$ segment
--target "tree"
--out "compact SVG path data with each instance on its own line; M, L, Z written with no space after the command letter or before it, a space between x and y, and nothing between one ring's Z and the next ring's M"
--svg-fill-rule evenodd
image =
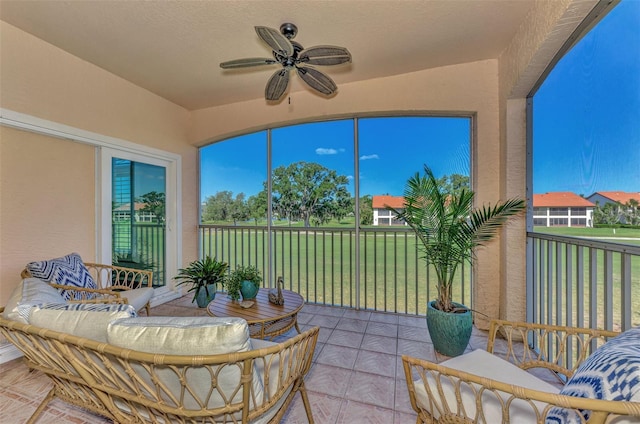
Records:
M594 224L606 224L610 225L619 223L621 215L620 204L618 203L605 203L604 206L600 206L599 202L596 202L596 206L593 214Z
M372 195L366 195L361 197L360 198L359 208L360 218L360 225L373 225L373 216L372 199Z
M237 222L246 220L250 217L248 208L244 199L245 197L244 193L239 193L234 199L232 191L220 191L214 195L206 197L202 212L202 222L215 221L233 221L235 225Z
M250 217L250 212L247 204L244 199L245 197L244 193L239 193L233 201L232 200L230 211L230 215L233 220L235 226L238 221L247 221Z
M165 210L166 206L166 200L165 193L153 191L146 193L138 198L139 202L145 205L139 210L142 212L147 212L153 214L155 218L158 223L164 223L166 218Z
M267 213L267 194L265 189L257 194L252 196L248 198L247 203L249 214L249 218L253 218L257 226L259 219L266 219Z
M274 211L290 219L303 219L305 227L309 227L313 216L315 223L322 223L333 217L344 217L351 197L347 189L348 178L337 174L336 170L331 170L319 164L301 161L285 166L280 166L273 171L272 186L272 206Z
M450 193L459 194L461 190L465 189L466 190L470 190L470 178L467 176L459 174L453 174L449 175L445 175L438 180L439 185L445 190Z
M639 202L635 199L630 199L625 205L626 209L623 214L624 218L626 224L635 225L640 225L640 206Z

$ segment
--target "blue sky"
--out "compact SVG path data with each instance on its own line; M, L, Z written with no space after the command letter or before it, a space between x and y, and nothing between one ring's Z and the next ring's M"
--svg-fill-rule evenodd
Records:
M554 191L569 191L587 196L597 191L617 191L640 192L640 0L623 0L559 62L534 97L534 192L539 193Z
M588 196L596 191L640 191L640 0L624 0L612 11L561 60L534 97L534 192L569 191ZM464 118L369 118L358 120L359 140L360 194L382 194L401 195L405 181L427 163L438 176L453 173L469 175L469 120ZM272 130L273 168L298 161L317 162L350 178L349 190L353 193L354 164L353 120L305 124ZM226 190L250 196L260 191L266 178L266 131L238 137L230 142L217 143L201 150L202 199L219 191Z

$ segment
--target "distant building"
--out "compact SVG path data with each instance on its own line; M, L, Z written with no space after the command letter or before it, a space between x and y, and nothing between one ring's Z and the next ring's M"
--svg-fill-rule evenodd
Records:
M404 197L400 196L377 195L372 197L373 221L373 226L407 225L404 221L397 219L395 215L391 211L386 209L387 205L401 211L404 206Z
M603 207L607 204L612 204L622 206L621 210L619 208L619 221L624 224L626 221L624 214L622 210L627 209L623 206L630 206L636 201L635 207L637 208L640 203L640 192L632 192L610 191L606 192L602 191L600 192L596 192L586 198L597 206ZM629 207L627 211L625 212L630 212L632 207Z
M550 193L533 195L533 222L534 226L539 226L552 227L556 226L571 227L593 227L593 212L595 205L590 201L582 197L570 192L552 192Z
M146 203L134 202L134 222L155 222L156 218L155 214L151 212L142 210L146 207ZM131 221L131 203L125 203L116 208L113 209L112 213L114 222Z
M633 199L640 204L640 192L619 192L621 191L605 192L595 192L586 199L595 204L602 206L607 203L618 203L622 205L629 204Z

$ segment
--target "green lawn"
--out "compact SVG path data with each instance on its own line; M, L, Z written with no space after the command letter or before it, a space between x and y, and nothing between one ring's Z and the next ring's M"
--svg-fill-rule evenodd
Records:
M307 230L299 228L283 228L275 232L272 241L274 245L273 277L283 276L287 287L299 292L312 302L335 305L356 306L355 243L354 230L317 228ZM427 300L435 298L437 292L434 271L426 267L416 246L416 238L409 232L396 233L363 231L360 235L361 241L359 261L361 274L359 300L360 307L378 310L416 314L425 314ZM261 228L250 228L236 229L227 227L224 232L215 236L206 232L203 241L203 251L229 263L233 267L240 262L255 264L266 273L267 266L265 254L268 233ZM465 278L454 287L454 299L470 305L470 267L466 266L459 274Z

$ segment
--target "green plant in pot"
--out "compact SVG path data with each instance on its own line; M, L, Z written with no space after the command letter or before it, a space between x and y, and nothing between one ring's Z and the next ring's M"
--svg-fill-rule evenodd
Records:
M231 271L227 283L227 292L229 297L234 300L238 300L242 294L243 300L252 300L257 296L262 278L260 271L254 266L248 265L250 266L237 265L235 269Z
M221 289L225 284L226 275L228 268L228 264L217 260L206 255L206 257L192 262L185 268L179 269L178 273L174 279L178 281L178 285L187 285L191 286L188 291L194 293L193 301L197 303L199 307L204 308L213 300L218 289L219 284Z
M500 228L507 220L525 209L525 201L513 198L492 206L473 207L474 192L467 189L451 192L446 191L435 177L430 168L425 165L423 175L417 173L406 182L404 193L404 209L400 210L388 207L400 219L404 220L415 233L427 264L432 266L437 278L437 298L427 304L427 325L436 351L448 356L457 356L463 353L470 339L472 326L471 310L465 306L452 301L452 286L458 281L455 277L462 264L472 258L477 247L481 247L494 238Z

